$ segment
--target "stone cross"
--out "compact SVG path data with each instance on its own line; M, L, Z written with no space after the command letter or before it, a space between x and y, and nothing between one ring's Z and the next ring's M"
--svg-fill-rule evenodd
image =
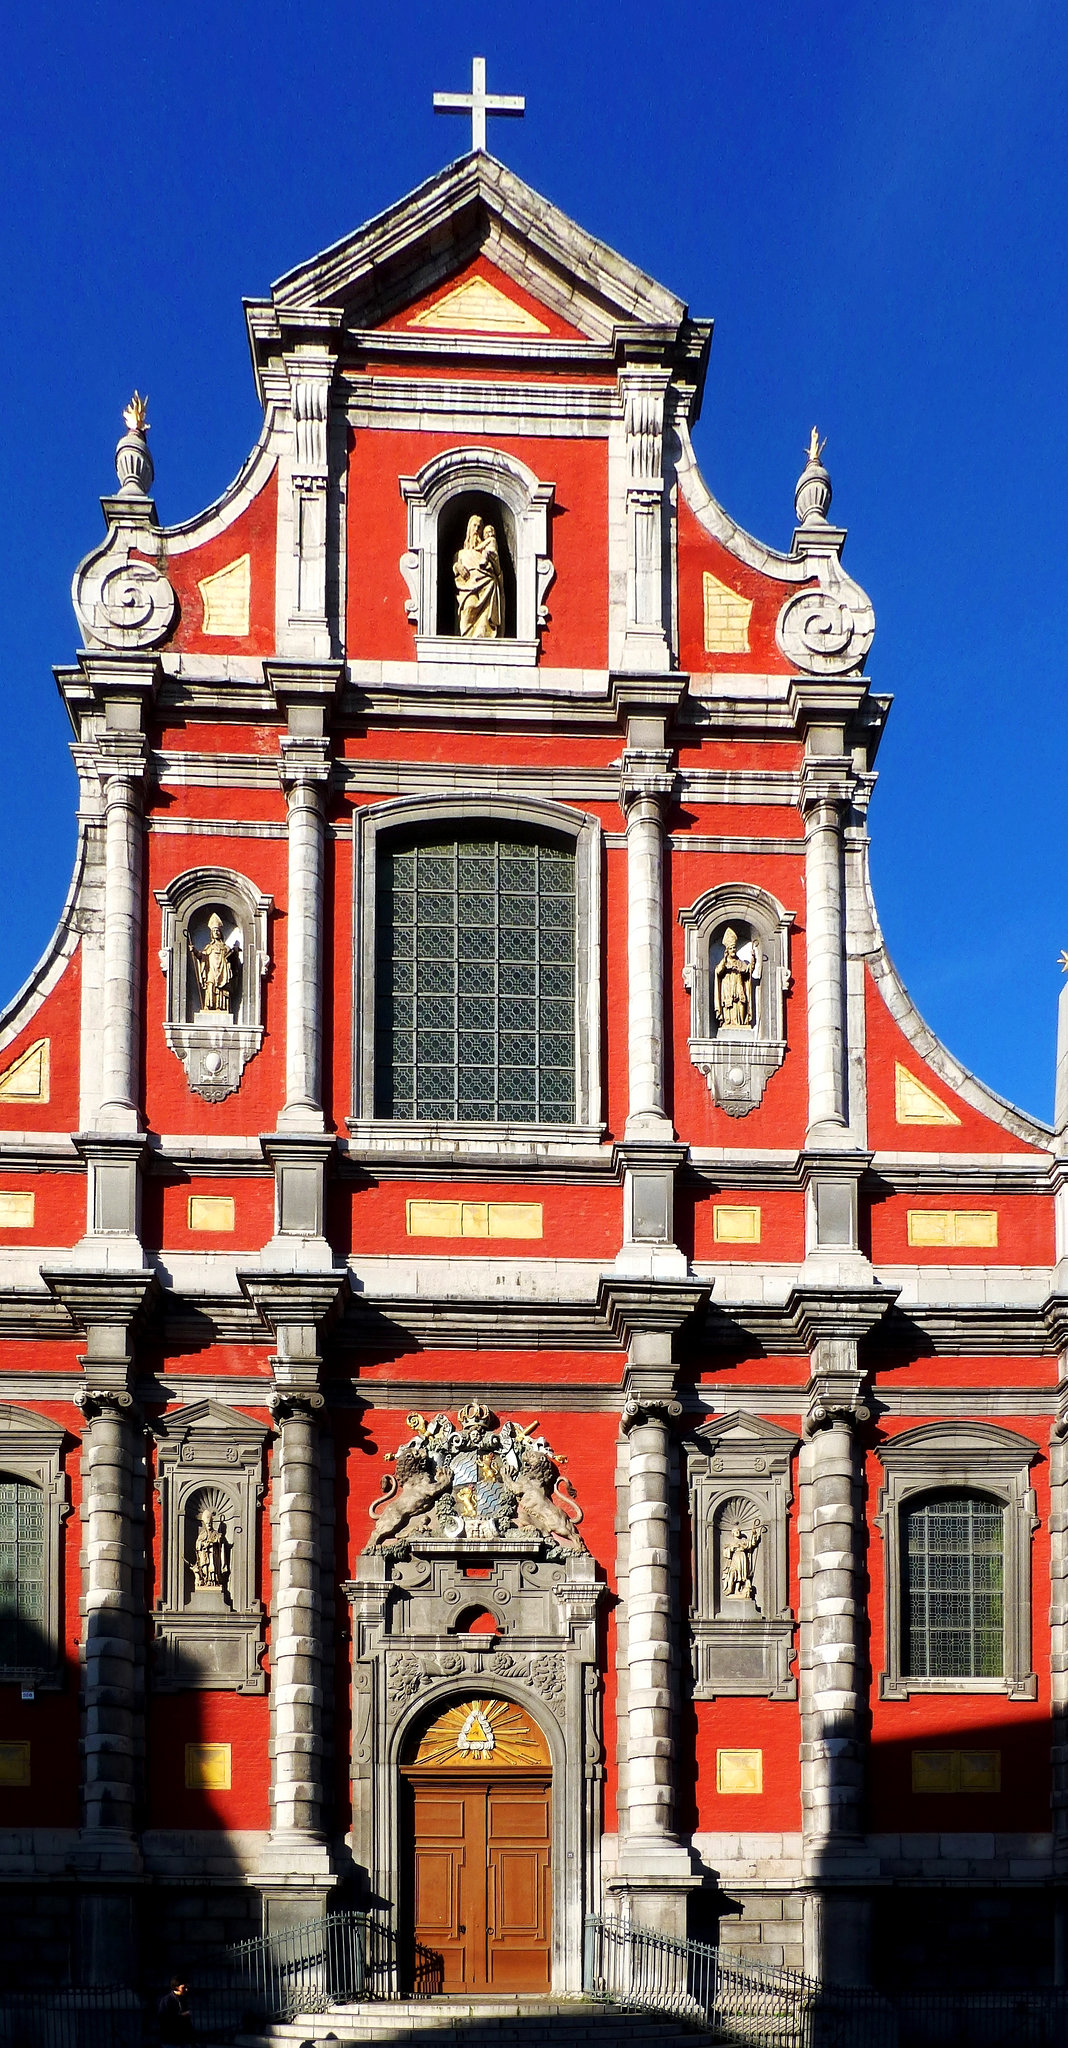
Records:
M434 93L433 99L434 111L449 113L470 113L472 125L472 151L486 150L486 114L522 117L525 111L525 97L519 96L489 95L486 90L486 59L477 56L472 59L472 90L467 94Z

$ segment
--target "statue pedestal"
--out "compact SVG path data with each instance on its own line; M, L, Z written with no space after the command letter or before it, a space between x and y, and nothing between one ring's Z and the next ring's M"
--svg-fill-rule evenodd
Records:
M190 1611L200 1614L211 1613L224 1613L230 1611L224 1587L220 1586L195 1586L189 1604Z

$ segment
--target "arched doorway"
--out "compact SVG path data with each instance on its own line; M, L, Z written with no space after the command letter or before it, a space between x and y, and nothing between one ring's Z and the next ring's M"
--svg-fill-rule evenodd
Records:
M546 1738L522 1706L502 1698L467 1696L452 1702L413 1732L402 1765L402 1839L407 1845L405 1923L411 1960L423 1951L419 1976L426 1975L427 1953L440 1959L439 1981L444 1992L547 1992L551 1986L551 1895L552 1770Z

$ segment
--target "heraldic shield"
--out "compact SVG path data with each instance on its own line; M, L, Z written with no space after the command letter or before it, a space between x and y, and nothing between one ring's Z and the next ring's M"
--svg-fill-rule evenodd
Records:
M382 1494L369 1510L376 1523L368 1548L385 1547L423 1535L447 1539L493 1540L513 1532L537 1535L554 1550L574 1552L586 1549L577 1527L583 1516L569 1481L560 1476L559 1462L534 1422L501 1421L479 1402L459 1408L456 1421L442 1411L429 1421L416 1412L406 1418L414 1434L393 1456L395 1473L384 1477Z

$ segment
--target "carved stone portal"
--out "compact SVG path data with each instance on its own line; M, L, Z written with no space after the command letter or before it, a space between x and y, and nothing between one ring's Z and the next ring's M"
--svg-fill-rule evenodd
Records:
M404 1895L403 1834L400 1822L400 1766L417 1725L464 1701L463 1726L474 1704L512 1700L530 1716L545 1738L553 1769L554 1988L581 1990L583 1917L598 1902L603 1756L597 1613L604 1591L594 1561L584 1549L547 1556L544 1538L512 1527L505 1534L444 1536L420 1533L410 1523L406 1542L391 1551L371 1548L358 1560L356 1579L346 1586L353 1619L353 1852L369 1899L398 1902Z

